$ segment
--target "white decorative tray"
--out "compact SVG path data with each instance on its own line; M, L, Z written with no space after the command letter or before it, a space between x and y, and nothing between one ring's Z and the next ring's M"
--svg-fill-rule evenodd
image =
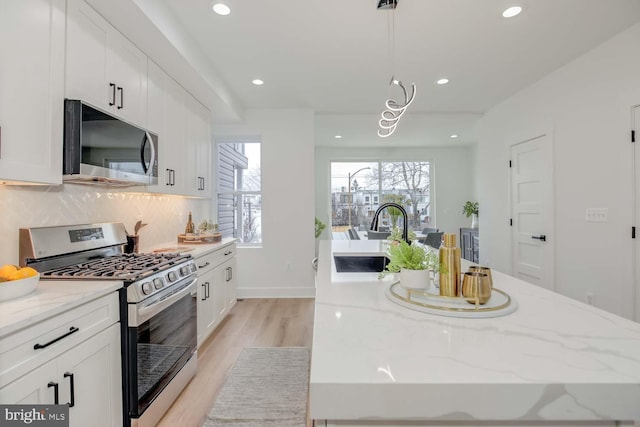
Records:
M512 313L517 309L517 302L505 292L493 287L490 299L483 305L473 303L462 297L448 297L440 296L437 289L428 289L424 291L409 290L402 286L399 281L395 281L387 285L385 292L388 299L395 303L407 308L426 313L449 317L470 318L486 318L503 316Z

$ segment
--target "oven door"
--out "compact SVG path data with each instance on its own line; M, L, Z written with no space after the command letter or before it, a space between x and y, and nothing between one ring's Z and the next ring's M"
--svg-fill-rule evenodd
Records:
M137 304L129 304L128 351L128 361L129 378L128 391L130 414L131 418L139 418L143 413L172 380L195 353L197 340L197 285L197 279L194 275L186 278L165 291Z

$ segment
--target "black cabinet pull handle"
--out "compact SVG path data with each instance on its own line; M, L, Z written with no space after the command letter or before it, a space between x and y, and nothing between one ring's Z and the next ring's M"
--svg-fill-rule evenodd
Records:
M538 239L536 240L546 241L546 237L545 235L542 235L538 236L532 236L532 239Z
M207 290L206 294L207 300L210 296L210 284L209 282L205 282L207 286L206 285L206 290Z
M227 278L226 280L227 282L232 280L233 276L232 269L232 267L227 267Z
M199 265L198 268L204 268L208 266L209 264L210 266L210 262L207 262L203 265Z
M116 97L116 85L113 83L109 83L110 88L111 86L112 92L112 98L108 105L112 106L115 105Z
M47 386L48 388L53 387L54 387L54 404L59 404L59 387L58 383L52 381L50 382L49 382Z
M201 286L203 287L203 296L202 301L205 301L207 299L206 292L206 285L204 282Z
M122 87L118 87L117 89L120 93L120 103L117 107L118 109L122 109L123 107L123 95L124 89Z
M70 383L70 400L67 404L68 407L74 407L75 405L75 400L74 379L74 374L69 372L65 372L63 377L67 378L68 376Z
M34 345L34 350L42 349L80 330L78 329L80 328L74 327L72 326L67 333L64 334L47 343L43 344L38 343Z
M171 170L167 168L166 171L166 181L165 185L167 185L167 186L171 185L170 180L171 175L170 171Z
M175 184L175 171L174 169L170 169L171 177L170 182L171 180L171 184L170 185L174 186Z
M232 251L228 251L224 253L225 256L229 255L233 252Z

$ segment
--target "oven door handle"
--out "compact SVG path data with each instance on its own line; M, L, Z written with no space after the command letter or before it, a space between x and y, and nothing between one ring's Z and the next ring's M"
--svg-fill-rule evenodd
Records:
M141 325L149 319L162 311L185 296L191 294L195 287L197 282L197 276L188 285L165 299L144 308L136 309L134 316L130 316L129 323L129 327L136 327Z

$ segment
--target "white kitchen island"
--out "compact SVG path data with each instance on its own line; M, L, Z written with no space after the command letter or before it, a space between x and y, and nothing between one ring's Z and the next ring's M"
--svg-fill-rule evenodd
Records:
M471 319L437 316L402 307L386 298L385 290L393 278L378 280L377 273L337 273L333 259L334 253L384 254L383 241L344 240L340 241L321 241L320 246L310 380L310 416L319 426L515 426L519 425L572 426L634 425L634 420L640 420L640 324L636 323L492 270L494 287L507 292L518 304L517 311L502 317ZM470 265L463 260L463 271Z

